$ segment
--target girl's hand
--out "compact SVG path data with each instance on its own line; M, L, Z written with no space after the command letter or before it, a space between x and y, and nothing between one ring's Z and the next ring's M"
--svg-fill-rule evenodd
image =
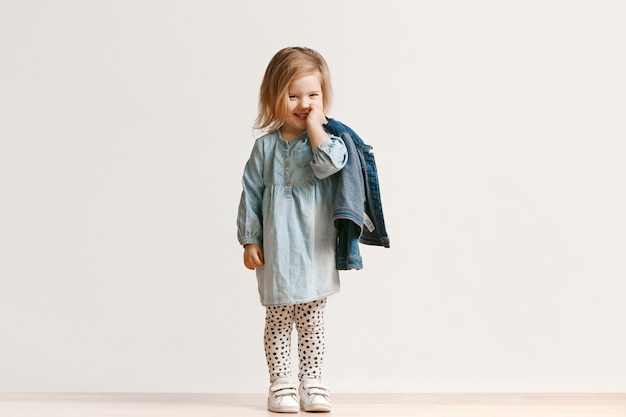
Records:
M245 267L251 270L264 265L264 259L263 252L259 244L247 244L244 249L244 263Z
M306 127L312 147L318 146L330 137L325 131L322 125L327 122L326 117L321 107L321 103L312 103L311 108L306 119Z
M326 117L321 107L321 103L311 103L310 110L306 119L306 123L307 131L318 128L323 125L327 122Z

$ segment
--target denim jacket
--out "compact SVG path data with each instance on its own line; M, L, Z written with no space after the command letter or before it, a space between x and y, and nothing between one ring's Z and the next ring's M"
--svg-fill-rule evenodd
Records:
M333 216L333 220L337 231L336 268L340 270L359 269L363 268L358 243L380 246L390 248L390 242L385 226L377 170L372 147L364 143L360 137L349 127L338 121L328 117L328 122L323 126L328 133L341 137L346 145L348 153L348 162L338 174L338 185Z

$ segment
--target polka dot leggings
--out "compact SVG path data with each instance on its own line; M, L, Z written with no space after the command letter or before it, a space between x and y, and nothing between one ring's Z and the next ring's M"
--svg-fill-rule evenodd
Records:
M307 303L284 306L276 306L266 307L266 322L264 338L266 357L270 375L270 380L274 382L275 378L291 376L291 334L295 323L298 335L299 372L298 377L300 381L304 378L310 378L321 379L321 371L325 347L324 318L324 308L326 304L326 298Z

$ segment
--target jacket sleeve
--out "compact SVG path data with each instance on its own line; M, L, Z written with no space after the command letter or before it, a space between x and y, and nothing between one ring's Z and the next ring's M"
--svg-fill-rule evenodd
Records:
M320 144L319 146L313 147L313 156L311 165L314 173L319 179L325 178L341 170L345 165L347 161L347 152L345 144L341 138L333 135L327 140Z
M262 213L263 197L265 188L263 175L264 171L264 152L261 141L257 140L245 167L242 182L243 189L240 200L237 219L238 237L240 244L244 245L252 243L258 244L262 244L263 238L263 217Z

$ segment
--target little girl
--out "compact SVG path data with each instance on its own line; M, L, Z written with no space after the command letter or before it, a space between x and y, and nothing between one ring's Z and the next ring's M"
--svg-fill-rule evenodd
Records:
M324 128L332 94L329 71L324 57L310 48L290 47L277 52L268 65L260 88L259 113L255 127L268 132L256 140L243 174L243 188L238 213L238 240L244 247L244 266L256 272L261 304L266 307L264 343L270 379L268 410L275 412L298 412L301 407L305 411L328 412L331 408L328 389L322 382L322 366L325 346L324 311L327 297L340 290L339 276L335 263L337 234L333 222L333 205L338 173L347 162L346 146L340 137L328 134ZM291 334L295 322L298 336L299 370L297 387L291 378Z

